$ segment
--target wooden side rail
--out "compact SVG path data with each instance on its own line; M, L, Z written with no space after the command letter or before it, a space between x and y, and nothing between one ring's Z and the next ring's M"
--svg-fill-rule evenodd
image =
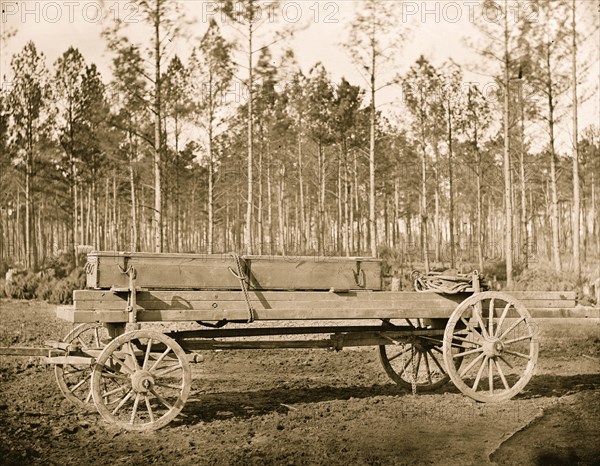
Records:
M326 292L270 292L249 291L249 297L257 320L313 320L368 319L433 318L448 318L452 312L469 294L441 295L436 293L359 291L342 293ZM247 303L242 293L237 291L142 291L137 293L138 322L173 321L194 321L247 320ZM71 322L128 322L127 293L98 290L79 290L74 292L74 307L59 308L58 317ZM510 294L521 301L529 310L533 317L600 317L600 310L589 308L576 308L575 292L511 292Z

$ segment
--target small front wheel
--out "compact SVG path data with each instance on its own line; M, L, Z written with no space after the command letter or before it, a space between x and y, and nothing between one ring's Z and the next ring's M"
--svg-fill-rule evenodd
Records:
M55 377L60 390L70 402L86 410L93 410L94 406L92 402L91 382L92 368L91 364L57 364L55 367ZM99 350L103 348L104 342L108 337L107 329L100 323L84 323L79 325L66 335L62 342L75 345L79 347L81 351L92 350Z
M92 393L95 405L103 419L124 429L138 431L156 430L168 424L180 413L188 397L191 387L191 370L184 351L176 341L162 333L146 330L138 330L123 334L107 345L100 355L94 367L92 378Z
M456 308L446 326L443 345L444 359L449 376L457 388L464 394L480 402L498 402L510 399L522 390L532 377L537 363L538 351L537 329L524 305L508 294L496 292L482 292L469 297ZM462 366L458 369L455 363L457 359L462 360Z

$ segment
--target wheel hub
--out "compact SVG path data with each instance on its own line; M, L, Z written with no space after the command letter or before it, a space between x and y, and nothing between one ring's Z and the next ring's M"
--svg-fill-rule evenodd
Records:
M485 355L489 357L496 357L502 354L504 350L504 346L500 339L496 338L487 338L483 345L483 350Z
M152 388L154 384L154 378L150 372L146 371L137 371L131 375L131 381L133 390L137 393L145 393L149 392Z

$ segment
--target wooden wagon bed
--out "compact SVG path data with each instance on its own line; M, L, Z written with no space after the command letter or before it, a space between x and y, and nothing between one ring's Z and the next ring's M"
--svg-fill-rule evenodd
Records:
M352 319L448 318L458 305L472 293L448 295L425 292L403 292L351 291L342 293L328 292L310 292L248 291L249 300L254 312L254 320L327 320ZM136 293L137 322L174 321L244 321L248 315L248 306L242 291L141 291ZM58 309L58 317L71 322L105 322L110 323L129 322L128 293L105 290L79 290L74 292L74 306ZM556 317L593 317L595 312L589 308L575 308L576 292L509 292L509 294L523 303L533 317L539 318Z

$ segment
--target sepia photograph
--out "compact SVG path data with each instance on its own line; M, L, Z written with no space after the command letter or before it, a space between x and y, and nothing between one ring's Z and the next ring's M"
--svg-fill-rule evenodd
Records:
M254 465L539 466L600 464L600 0L0 0L0 465Z

